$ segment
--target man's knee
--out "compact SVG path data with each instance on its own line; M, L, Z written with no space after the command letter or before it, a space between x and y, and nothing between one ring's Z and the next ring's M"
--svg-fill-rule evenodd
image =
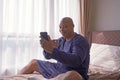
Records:
M29 65L31 66L33 70L38 71L38 66L37 59L33 59L33 61L32 59Z
M81 75L77 72L73 70L72 71L68 71L65 73L60 74L54 78L49 80L83 80Z
M31 66L33 66L37 64L37 60L36 59L32 59L29 64Z
M65 72L72 75L81 75L76 71L72 70L72 71Z
M66 77L65 76L65 80L82 80L82 76L76 71L72 70L73 71L69 71L65 73Z
M36 63L37 61L37 59L33 59L29 62L32 63Z

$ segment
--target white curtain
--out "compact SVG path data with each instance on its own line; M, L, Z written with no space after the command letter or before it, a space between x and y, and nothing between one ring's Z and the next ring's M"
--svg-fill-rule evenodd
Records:
M79 17L80 13L79 5L79 0L0 0L0 75L5 75L16 74L18 70L25 66L30 60L34 58L38 59L45 60L42 54L42 49L39 44L39 33L42 31L47 31L49 35L53 38L57 38L60 36L59 29L59 23L61 19L62 18L66 16L71 17L75 23L75 31L79 33L80 21Z

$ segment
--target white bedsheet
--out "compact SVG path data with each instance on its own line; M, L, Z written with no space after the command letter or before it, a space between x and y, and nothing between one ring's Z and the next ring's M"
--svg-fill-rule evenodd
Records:
M48 80L46 79L41 75L39 74L23 74L25 75L20 75L8 76L2 76L1 75L0 80Z

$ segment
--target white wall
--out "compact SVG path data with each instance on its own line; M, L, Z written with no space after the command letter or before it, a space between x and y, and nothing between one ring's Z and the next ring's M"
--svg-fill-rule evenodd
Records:
M90 0L92 1L91 4L91 8L92 10L90 20L91 21L90 24L90 30L93 30L91 31L95 30L99 31L104 30L120 30L120 0Z

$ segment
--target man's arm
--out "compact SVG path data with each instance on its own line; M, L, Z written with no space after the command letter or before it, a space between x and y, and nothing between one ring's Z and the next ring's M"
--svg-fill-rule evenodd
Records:
M43 54L46 59L51 59L51 57L49 53L45 52L45 51L44 49Z
M59 51L61 50L55 48L52 53L51 56L52 58L57 60L62 63L67 64L67 65L76 67L80 66L83 62L85 60L86 56L89 56L88 52L89 54L89 45L83 41L84 42L79 41L75 41L75 42L72 47L72 53L67 53L63 51Z

